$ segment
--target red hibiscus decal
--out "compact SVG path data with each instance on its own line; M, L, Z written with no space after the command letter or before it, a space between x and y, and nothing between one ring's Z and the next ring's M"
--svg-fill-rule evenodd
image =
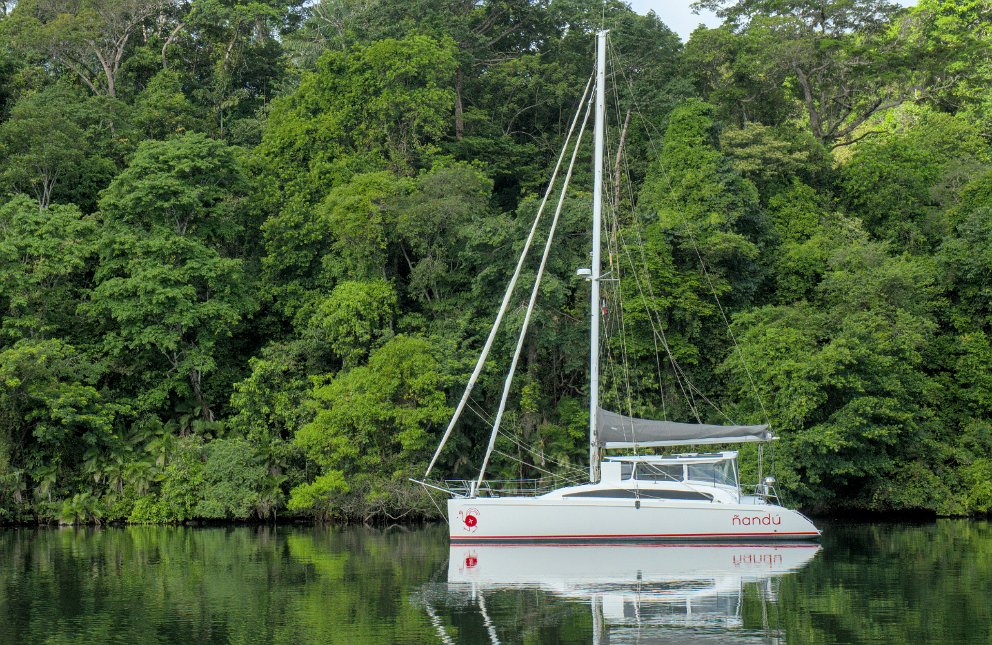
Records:
M474 515L469 514L464 517L464 523L469 527L476 527L478 520Z
M477 557L471 556L467 556L465 559L465 564L466 568L473 568L477 565L478 561Z

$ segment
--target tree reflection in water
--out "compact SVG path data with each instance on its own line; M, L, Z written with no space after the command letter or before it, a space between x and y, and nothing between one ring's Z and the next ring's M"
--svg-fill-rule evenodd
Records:
M932 643L992 643L992 524L954 520L923 524L827 525L821 546L790 550L781 546L673 547L581 547L555 550L527 547L449 549L443 527L389 529L289 527L42 529L0 529L0 642L239 643L542 643L637 642Z

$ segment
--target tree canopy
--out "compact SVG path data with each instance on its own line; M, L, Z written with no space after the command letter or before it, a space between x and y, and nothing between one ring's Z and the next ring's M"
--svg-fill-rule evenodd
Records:
M724 24L698 28L684 44L655 14L639 15L622 1L454 0L186 0L21 0L0 15L0 522L172 522L285 517L354 520L436 517L431 500L407 480L423 469L489 330L591 70L595 30L611 29L606 258L614 275L605 298L603 394L608 404L680 421L770 422L781 440L773 449L784 496L811 511L892 510L964 515L991 511L992 437L992 10L987 0L922 0L911 8L883 0L699 0L696 7L715 10ZM587 416L588 286L574 275L589 260L589 195L581 189L565 202L490 474L537 478L551 467L584 468ZM448 476L474 477L523 313L515 300L466 412L438 467ZM572 186L589 184L591 144L584 140ZM520 282L529 291L537 262L528 262Z

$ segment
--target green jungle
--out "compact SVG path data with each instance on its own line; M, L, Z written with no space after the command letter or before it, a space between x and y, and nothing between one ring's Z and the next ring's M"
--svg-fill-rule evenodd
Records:
M642 15L615 0L4 0L0 21L0 523L177 523L193 521L398 521L438 517L430 498L407 478L421 477L483 345L593 66L594 31L611 29L609 187L616 237L629 241L616 258L624 334L610 336L606 351L625 356L625 373L606 372L605 403L621 409L619 379L638 384L628 407L639 416L717 422L770 422L780 439L766 455L787 501L815 513L892 512L967 516L992 512L992 3L987 0L922 0L908 8L882 0L701 0L696 7L718 11L723 26L697 29L685 43L654 14ZM583 150L567 202L508 411L509 438L499 441L490 476L529 479L554 463L583 469L587 458L588 284L574 273L588 262L592 151ZM465 414L437 467L444 476L473 477L490 431L483 414ZM473 410L494 410L524 312L516 305L474 395ZM537 267L532 257L520 292L529 292ZM657 327L669 348L659 359Z

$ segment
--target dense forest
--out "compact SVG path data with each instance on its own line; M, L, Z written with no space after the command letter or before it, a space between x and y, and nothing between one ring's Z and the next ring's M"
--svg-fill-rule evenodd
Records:
M611 0L21 0L0 6L0 522L178 522L201 519L357 519L430 517L436 507L408 478L421 476L489 330L592 67L595 29L611 29L610 199L616 255L634 258L619 276L623 301L610 310L623 327L606 345L626 361L623 376L607 371L607 393L621 380L639 385L623 404L642 417L771 423L780 439L768 456L787 501L811 510L924 511L952 516L992 511L992 4L987 0L923 0L907 9L883 0L700 0L724 20L720 28L698 28L685 44L657 18ZM532 478L552 463L581 468L586 462L588 285L574 275L588 261L590 196L580 191L567 201L507 419L490 474ZM523 312L513 308L473 400L438 468L447 476L474 475ZM574 184L588 186L590 154L583 150Z

